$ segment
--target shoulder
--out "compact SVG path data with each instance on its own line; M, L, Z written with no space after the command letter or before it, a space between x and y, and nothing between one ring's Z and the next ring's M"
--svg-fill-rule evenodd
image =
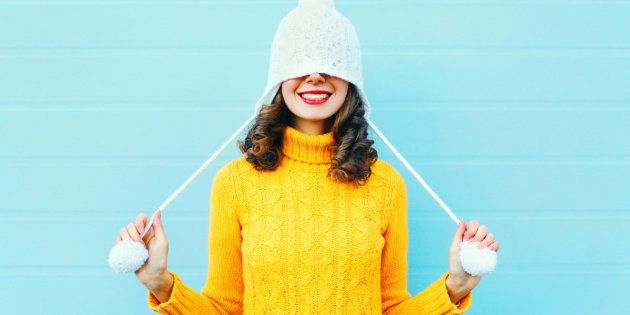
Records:
M212 183L212 194L218 196L222 195L225 196L231 196L240 203L243 204L242 190L243 192L243 181L247 180L243 175L248 163L245 159L245 157L240 157L229 160L218 169L214 176Z
M372 166L372 171L374 175L378 178L382 178L383 181L393 189L405 188L405 182L403 177L401 173L390 163L384 160L379 158Z
M229 160L218 169L214 177L214 182L220 182L224 183L233 182L242 177L242 173L241 171L244 167L246 162L245 157L240 157Z

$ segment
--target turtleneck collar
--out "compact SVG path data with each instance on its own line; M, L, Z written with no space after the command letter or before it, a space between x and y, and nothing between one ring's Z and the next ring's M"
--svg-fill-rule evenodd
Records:
M283 134L282 147L281 152L291 161L286 161L282 164L292 163L290 164L330 164L334 155L328 148L334 144L334 137L332 131L323 134L313 135L304 133L286 124Z

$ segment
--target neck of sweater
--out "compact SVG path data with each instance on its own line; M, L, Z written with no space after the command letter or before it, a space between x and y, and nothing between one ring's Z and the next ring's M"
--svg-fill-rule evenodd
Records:
M328 148L334 144L334 137L332 131L322 134L313 135L304 133L288 125L283 129L283 138L281 151L284 155L279 165L311 171L325 171L330 167L334 153Z

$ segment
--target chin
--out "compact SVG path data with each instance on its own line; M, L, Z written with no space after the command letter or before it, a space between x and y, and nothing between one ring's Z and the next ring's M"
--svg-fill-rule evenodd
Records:
M324 111L324 112L316 110L312 111L306 110L302 110L295 114L295 115L303 119L316 121L317 120L324 120L330 117L331 115L327 112L329 111Z

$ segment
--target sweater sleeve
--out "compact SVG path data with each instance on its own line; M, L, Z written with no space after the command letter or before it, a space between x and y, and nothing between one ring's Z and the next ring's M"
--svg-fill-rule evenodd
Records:
M235 184L235 177L232 171L232 165L228 164L218 171L213 181L210 196L210 211L208 245L209 254L206 281L200 293L196 291L184 283L176 272L168 271L174 276L174 285L169 299L161 304L149 290L148 295L148 303L151 310L163 314L229 314L242 312L243 290L241 243L241 229L237 211L241 205Z
M407 260L408 242L407 191L403 177L392 166L390 180L392 192L390 206L387 210L389 214L389 220L386 231L384 234L385 242L382 254L381 273L382 314L462 314L470 308L472 301L472 291L462 298L457 305L451 302L446 285L446 278L450 272L444 272L441 276L422 291L413 296L407 291L407 273L408 269Z

